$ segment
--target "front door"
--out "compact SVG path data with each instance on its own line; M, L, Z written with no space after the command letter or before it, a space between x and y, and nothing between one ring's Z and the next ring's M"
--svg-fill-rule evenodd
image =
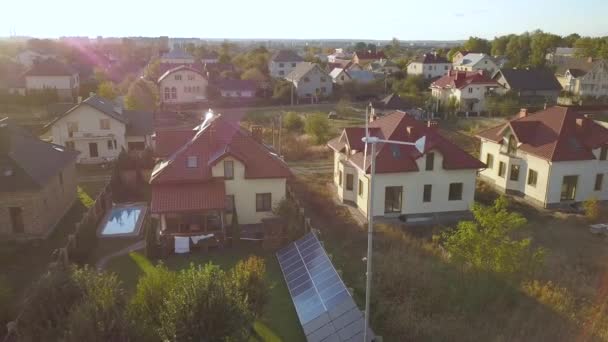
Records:
M89 153L90 157L95 158L93 157L98 157L98 147L97 143L89 143Z
M574 175L576 176L564 176L561 191L561 201L571 201L575 200L576 196L576 189L578 180L578 176Z
M385 188L385 214L396 213L401 213L402 204L402 200L403 186L390 186Z
M20 207L9 207L9 210L13 233L23 233L24 229L24 225L23 221L22 210Z

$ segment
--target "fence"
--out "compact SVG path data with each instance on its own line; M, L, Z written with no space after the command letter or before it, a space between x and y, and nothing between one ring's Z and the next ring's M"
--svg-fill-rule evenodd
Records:
M292 202L295 206L297 210L296 211L296 222L302 225L305 233L311 232L314 228L311 223L311 219L305 215L305 210L300 201L295 194L292 188L288 184L287 189L287 199Z

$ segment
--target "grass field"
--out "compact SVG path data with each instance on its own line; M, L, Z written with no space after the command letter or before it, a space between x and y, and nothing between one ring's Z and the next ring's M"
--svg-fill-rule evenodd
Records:
M257 255L265 258L267 270L267 279L270 285L270 295L266 310L260 321L256 323L256 331L266 336L265 341L274 341L273 335L283 341L296 342L305 340L294 308L288 291L286 287L277 261L273 253L264 252L257 248L244 246L237 249L228 249L206 253L194 253L186 255L174 255L162 261L170 270L178 270L188 267L191 263L196 264L214 263L227 270L234 266L239 260L243 260L249 255ZM107 266L107 270L116 273L123 283L126 290L131 293L135 290L137 281L142 274L141 263L136 260L144 256L131 254L111 259Z

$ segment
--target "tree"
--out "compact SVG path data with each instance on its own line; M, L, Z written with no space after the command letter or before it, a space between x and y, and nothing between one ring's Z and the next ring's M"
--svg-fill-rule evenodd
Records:
M189 268L179 272L174 279L175 285L166 296L164 304L160 310L160 318L159 335L162 340L193 341L220 341L231 340L239 341L248 339L254 320L254 315L249 308L246 295L236 288L236 282L232 281L218 266L210 264L196 266L191 264Z
M149 81L140 78L131 84L125 98L125 108L129 110L142 110L151 112L155 110L158 102L158 90L155 84Z
M539 68L544 66L546 61L546 57L547 53L559 46L561 42L561 37L556 35L552 34L545 33L539 30L532 32L530 43L530 51L529 64L534 67Z
M352 114L353 112L352 108L352 104L351 101L347 98L345 97L340 99L336 105L336 113L342 116L348 116Z
M286 80L276 80L273 87L273 93L272 98L277 101L281 103L289 103L291 99L292 83ZM295 93L294 96L298 96Z
M320 113L315 113L307 116L305 122L305 132L314 138L316 145L324 144L328 141L331 131L328 118L324 114Z
M256 68L251 68L247 70L241 75L241 79L246 80L251 80L259 82L262 82L267 80L267 78L261 71Z
M354 47L355 51L363 51L367 49L367 44L364 42L357 42Z
M477 53L481 53L490 54L491 52L491 46L489 41L488 40L477 37L469 37L469 38L463 45L463 49L473 52Z
M230 273L230 277L238 291L242 293L246 298L249 309L256 317L260 317L268 300L268 290L269 286L265 278L266 267L263 259L256 256L251 256L243 261L239 261L231 271Z
M158 221L155 219L146 219L145 232L146 243L145 247L146 255L148 259L155 259L160 257L160 247L158 243L157 234L157 229Z
M108 81L103 81L105 82L100 83L97 90L97 94L100 96L109 100L113 100L117 97L117 93L115 87L115 86L112 82Z
M493 206L485 206L478 204L474 204L472 210L474 217L474 221L463 221L459 223L456 230L444 233L445 247L449 254L452 261L466 267L483 272L490 272L513 278L518 278L527 276L542 264L544 252L541 248L534 249L529 238L519 240L512 238L512 233L527 223L526 219L519 214L508 211L508 202L506 197L502 196L495 201Z
M462 50L463 50L461 46L457 46L450 49L447 54L447 58L449 61L453 61L453 58L455 54Z
M569 35L564 37L563 36L562 42L565 47L574 47L575 42L581 37L580 35L576 33L573 33Z
M156 82L159 78L161 76L160 71L160 59L158 58L154 58L147 66L145 70L145 75L148 80L154 82Z
M495 37L494 39L491 43L491 54L494 56L499 56L506 55L507 47L507 45L511 37L511 35L503 35L505 36Z
M300 116L295 112L289 112L284 116L283 120L283 124L286 129L291 132L301 132L304 127L304 122Z

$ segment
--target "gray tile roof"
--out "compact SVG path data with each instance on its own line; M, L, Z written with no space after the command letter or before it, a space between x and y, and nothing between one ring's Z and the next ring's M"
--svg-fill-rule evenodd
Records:
M43 128L48 129L51 127L59 120L83 105L88 105L113 118L123 123L127 124L129 119L116 110L113 102L111 101L96 95L92 95L80 103L75 105L70 109L62 114L58 116Z
M78 152L70 150L64 147L43 141L5 118L0 121L0 191L7 192L12 192L28 190L37 190L47 184L52 177L56 176L69 165L75 161Z
M552 72L548 70L543 70L533 69L529 70L525 69L500 69L493 78L497 80L500 76L502 74L510 89L517 90L556 90L558 91L562 89L561 85L557 80Z
M193 59L194 57L183 50L183 49L175 48L169 52L162 55L162 58L173 59Z
M277 62L300 62L305 60L295 52L291 50L279 50L272 56L271 60Z
M151 135L154 131L154 117L153 113L149 112L129 110L123 110L123 114L128 120L126 131L127 136L142 136Z
M298 63L298 65L285 77L287 80L294 81L298 81L316 67L318 67L320 71L328 75L329 76L326 71L325 71L316 64L309 62L301 62L303 63Z

